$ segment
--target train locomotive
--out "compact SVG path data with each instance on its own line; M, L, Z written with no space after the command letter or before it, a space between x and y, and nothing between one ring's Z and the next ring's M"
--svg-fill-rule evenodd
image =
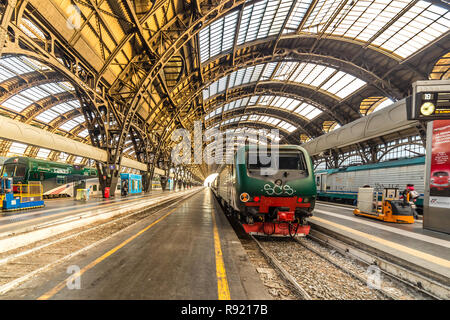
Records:
M263 164L257 154L258 150L257 146L248 145L239 148L234 155L232 164L224 164L219 169L218 175L212 185L213 191L228 214L235 216L242 224L246 233L258 235L288 236L304 236L309 233L310 227L307 223L306 218L312 215L316 198L316 188L312 162L306 150L299 146L291 145L279 145L278 150L278 170L269 173L267 169L271 164ZM257 161L248 161L251 159L257 159ZM272 150L268 148L269 155Z

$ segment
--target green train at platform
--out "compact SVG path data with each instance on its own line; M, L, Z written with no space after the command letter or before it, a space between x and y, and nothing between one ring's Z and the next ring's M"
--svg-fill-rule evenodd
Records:
M304 148L294 145L279 145L277 155L273 149L267 146L267 156L271 161L261 161L259 150L257 146L248 145L239 148L234 155L232 164L224 164L219 167L218 175L211 185L214 193L227 213L240 221L246 233L258 235L299 236L306 236L309 232L310 227L305 219L311 215L315 205L316 195L316 186L312 160Z
M2 176L13 177L13 184L28 184L28 182L39 181L42 185L45 198L56 196L61 197L74 195L53 191L59 189L63 190L67 189L67 185L78 184L81 189L86 184L86 180L97 177L97 170L81 165L77 165L67 164L25 157L13 157L4 161L1 173Z

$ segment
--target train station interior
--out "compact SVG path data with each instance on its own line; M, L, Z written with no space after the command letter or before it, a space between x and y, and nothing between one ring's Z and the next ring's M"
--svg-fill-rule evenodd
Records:
M294 301L297 309L306 300L450 300L450 3L443 0L0 0L0 300L194 300L198 303L173 307L174 316L200 315L212 318L233 315L276 316L264 302ZM239 300L241 304L208 309L200 301ZM246 305L243 301L260 301Z

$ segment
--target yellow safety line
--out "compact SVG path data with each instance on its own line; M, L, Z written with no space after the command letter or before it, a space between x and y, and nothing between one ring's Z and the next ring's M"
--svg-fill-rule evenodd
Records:
M450 261L445 259L440 258L402 245L371 235L356 230L336 223L331 222L321 218L316 217L312 217L311 220L314 220L328 224L334 227L354 234L390 247L428 261L445 267L450 269Z
M217 226L215 216L215 210L212 210L212 216L214 236L215 253L216 267L217 287L218 291L218 300L231 300L229 288L228 284L223 256L221 248L221 244Z
M74 279L79 277L87 271L95 266L113 254L121 248L132 241L158 223L174 212L178 208L174 208L166 214L143 229L134 235L127 239L117 246L104 254L83 268L78 272L72 275L65 280L61 282L52 289L47 292L38 298L37 300L47 300L51 298L65 287L67 283L70 279Z

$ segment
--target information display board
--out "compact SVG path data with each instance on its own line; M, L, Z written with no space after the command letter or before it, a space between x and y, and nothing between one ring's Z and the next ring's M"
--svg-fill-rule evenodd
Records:
M425 80L423 81L418 81L413 84L413 93L411 102L408 108L408 120L422 120L427 121L445 119L450 119L450 80Z

